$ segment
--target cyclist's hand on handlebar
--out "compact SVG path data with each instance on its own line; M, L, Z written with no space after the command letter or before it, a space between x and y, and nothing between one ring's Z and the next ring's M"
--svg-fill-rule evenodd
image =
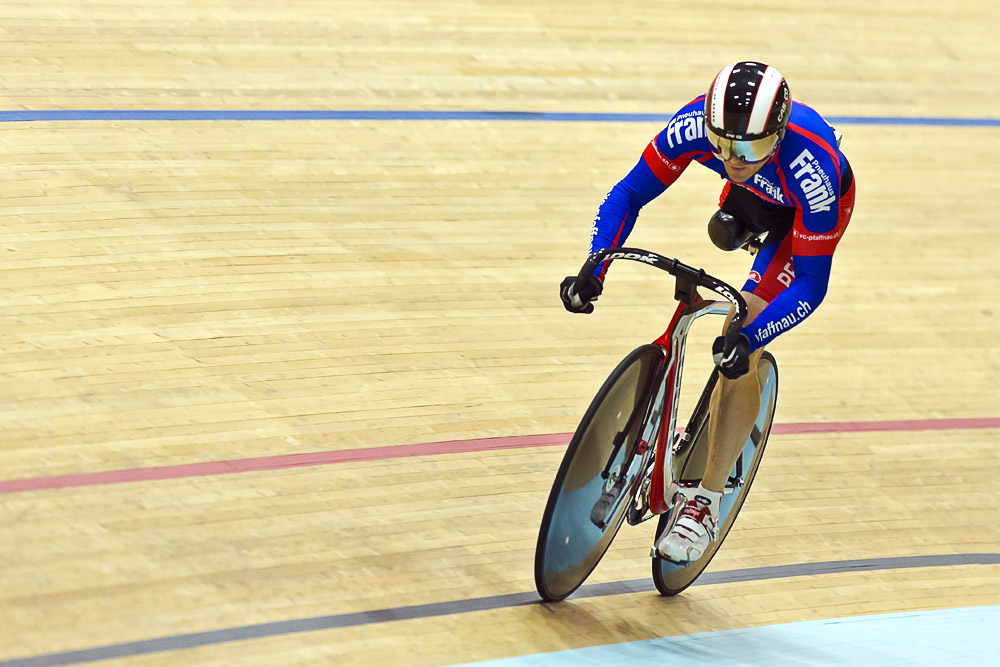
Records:
M560 297L566 309L570 312L588 314L593 312L594 306L592 302L597 300L603 289L603 282L595 276L590 275L585 283L577 284L577 276L567 276L560 285Z
M744 334L740 334L734 347L729 353L725 355L725 336L719 336L714 342L712 350L715 363L724 377L731 379L735 379L749 372L750 343L748 339Z

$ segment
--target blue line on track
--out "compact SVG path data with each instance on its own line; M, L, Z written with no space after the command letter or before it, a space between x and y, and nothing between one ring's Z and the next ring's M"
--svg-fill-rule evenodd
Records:
M665 124L671 118L668 114L563 112L402 110L152 110L46 110L0 111L0 122L21 122L136 121L413 121L511 121L534 122L644 122ZM1000 118L908 117L878 116L828 116L829 121L835 125L980 127L1000 127Z

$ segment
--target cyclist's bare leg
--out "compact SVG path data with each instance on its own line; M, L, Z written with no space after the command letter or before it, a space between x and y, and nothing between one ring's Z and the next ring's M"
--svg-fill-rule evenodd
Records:
M723 491L731 470L752 430L760 405L760 385L756 372L752 371L733 381L720 376L710 401L710 412L708 428L709 446L708 459L702 483L705 489L718 492ZM752 322L768 304L764 299L747 292L741 292L746 300L749 312L747 322ZM750 355L750 368L755 370L762 352L763 347ZM734 314L732 311L726 321L726 327Z
M721 496L729 475L751 431L760 406L760 387L756 372L749 372L733 381L721 376L710 399L710 414L708 428L708 458L699 493L689 498L671 529L658 538L654 549L664 558L674 563L685 563L700 559L712 541L718 539L719 500L717 494ZM768 304L763 299L747 292L742 292L748 306L748 322L757 317ZM750 355L750 368L754 370L763 351L759 350ZM735 314L731 310L726 327Z

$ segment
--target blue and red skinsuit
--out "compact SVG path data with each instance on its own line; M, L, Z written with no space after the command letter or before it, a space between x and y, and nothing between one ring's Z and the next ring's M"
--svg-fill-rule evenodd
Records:
M814 110L794 100L787 129L773 158L751 178L741 185L727 179L723 198L731 187L743 187L769 203L796 208L793 228L781 242L765 246L757 256L743 291L754 293L770 303L759 316L742 330L750 341L751 351L762 347L779 334L796 325L817 308L826 294L834 251L849 222L854 204L855 185L851 177L849 186L843 194L840 185L848 164L838 147L833 128ZM635 168L611 190L597 212L591 236L591 251L623 245L632 229L640 209L667 189L694 160L726 178L723 162L714 157L705 134L703 95L679 110L664 129L647 146ZM603 264L595 273L602 279L607 267Z

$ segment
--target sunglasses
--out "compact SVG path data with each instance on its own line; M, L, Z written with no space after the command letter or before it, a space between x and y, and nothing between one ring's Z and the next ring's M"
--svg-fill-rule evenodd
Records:
M748 164L754 164L762 162L770 158L775 151L780 138L780 133L759 139L751 140L739 140L726 138L716 133L706 125L706 134L715 157L725 162L734 157Z

